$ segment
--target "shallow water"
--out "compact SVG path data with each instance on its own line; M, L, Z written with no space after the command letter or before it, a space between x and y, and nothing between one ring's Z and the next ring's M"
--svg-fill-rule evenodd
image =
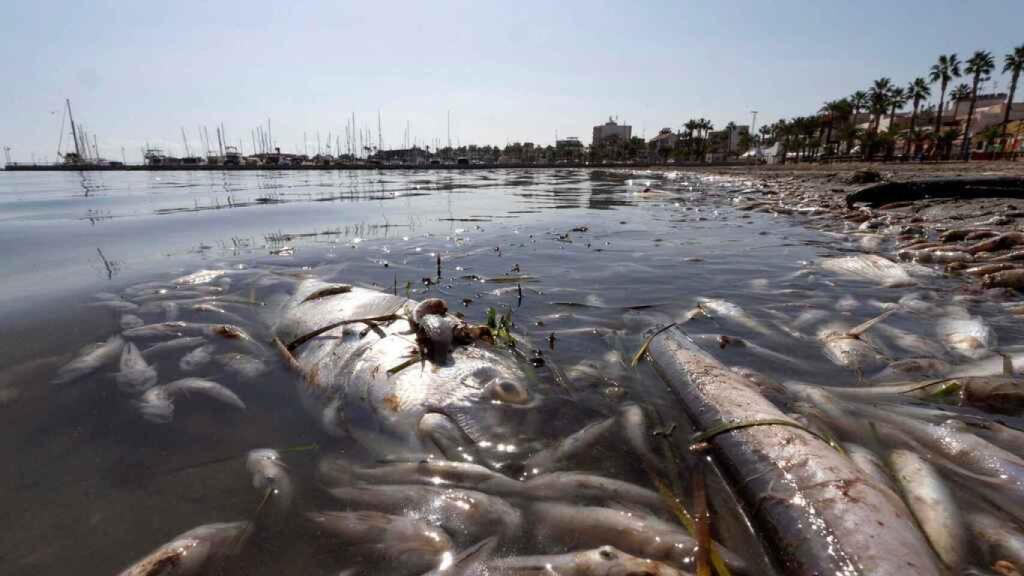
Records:
M314 472L319 453L342 451L358 463L370 458L354 444L324 435L298 402L294 377L267 348L268 372L256 379L221 378L248 406L244 412L203 399L180 403L171 424L145 422L111 381L112 365L74 383L50 384L55 371L85 345L120 331L120 314L92 304L97 293L122 294L126 288L148 282L166 282L199 269L234 269L229 293L270 303L292 287L297 273L425 298L438 295L473 322L483 322L488 308L511 310L517 331L546 359L545 376L557 365L571 377L568 391L548 381L545 396L569 397L545 434L561 437L634 401L665 423L683 420L672 396L646 366L631 371L625 365L650 329L683 319L700 298L720 298L744 308L757 324L741 324L721 316L688 324L691 335L713 334L700 342L727 365L753 368L772 378L838 386L858 384L860 375L829 362L813 334L822 321L841 320L851 327L873 317L908 291L847 279L813 267L814 261L852 248L834 236L815 232L798 218L736 211L732 200L750 190L750 183L685 174L538 171L440 172L0 173L0 241L6 248L0 273L0 316L5 340L0 348L0 407L4 424L0 444L9 461L0 474L0 505L6 520L0 531L0 573L18 574L112 574L174 536L199 524L252 518L263 496L252 488L243 455L252 448L319 445L319 449L290 452L285 458L297 487L296 510L339 509L319 487ZM323 541L298 519L259 539L227 568L228 573L336 573L349 564L344 550ZM648 480L611 441L580 466L643 484ZM987 319L1003 347L1024 342L1024 331L991 304L967 300L963 306ZM935 319L901 312L886 320L885 326L919 334L936 344ZM265 343L269 318L264 310L237 308L248 329ZM922 282L945 302L957 295L957 284L940 277L923 277ZM878 334L876 344L892 359L921 356L894 345L891 332ZM815 321L796 328L809 338L785 333L808 308L825 312ZM770 350L759 355L747 347L720 344L718 333L742 338ZM158 360L162 382L178 377L177 354ZM728 547L742 541L727 534L731 511L722 510L720 537ZM163 313L139 314L148 322L164 320ZM970 497L961 506L987 506ZM512 275L518 282L487 281Z

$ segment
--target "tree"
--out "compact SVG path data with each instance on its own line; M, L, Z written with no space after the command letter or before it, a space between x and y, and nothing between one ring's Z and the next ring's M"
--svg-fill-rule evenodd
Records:
M960 63L955 53L947 55L940 55L937 62L930 69L929 77L932 83L940 82L940 96L935 123L934 132L936 135L940 134L945 94L948 84L953 78L957 78L961 76Z
M968 61L964 71L972 76L971 102L964 130L964 135L962 149L962 156L965 161L969 159L969 153L971 142L971 127L977 99L977 92L979 83L983 80L987 80L989 76L995 67L995 62L990 52L984 51L976 51Z
M826 130L824 139L827 152L830 151L834 127L837 121L845 123L849 118L853 109L850 100L846 99L840 99L826 102L819 111L824 116L823 126Z
M894 131L894 123L896 111L903 108L909 100L904 89L899 87L893 87L889 93L888 104L890 108L889 130Z
M906 95L912 103L912 113L910 123L909 133L904 154L910 156L912 143L916 141L916 122L921 101L930 97L931 93L930 88L925 78L917 77L908 86L906 90Z
M867 92L860 90L855 92L848 98L853 110L854 117L868 107L869 101Z
M1011 76L1009 92L1007 99L1001 128L1002 134L1005 138L1007 129L1009 122L1009 118L1016 89L1022 70L1024 70L1024 43L1020 46L1014 48L1012 52L1004 57L1004 62L1003 73L1010 72Z
M890 78L884 77L875 81L868 91L869 109L873 116L872 126L872 130L877 132L879 128L881 116L886 112L889 106L889 101L893 86Z
M960 107L960 103L969 100L971 95L971 91L970 86L965 83L960 83L952 90L949 93L950 101L953 105L953 110L954 120L959 115Z

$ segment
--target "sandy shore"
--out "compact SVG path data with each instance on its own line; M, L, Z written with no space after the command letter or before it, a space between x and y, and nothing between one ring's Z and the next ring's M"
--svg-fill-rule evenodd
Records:
M934 178L1005 176L1024 177L1023 162L982 162L939 164L797 164L706 168L702 172L735 178L745 184L736 206L743 210L804 216L809 226L832 233L839 239L865 253L874 253L892 260L925 265L964 278L966 290L998 300L1017 300L1024 289L1024 189L1020 198L935 198L906 202L895 202L875 208L859 205L850 209L846 203L846 195L872 185L869 181L900 182Z

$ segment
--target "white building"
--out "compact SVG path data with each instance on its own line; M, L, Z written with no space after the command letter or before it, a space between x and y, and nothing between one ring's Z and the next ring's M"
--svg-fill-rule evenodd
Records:
M623 143L628 142L631 137L631 126L627 125L619 125L610 117L608 122L603 125L593 127L593 138L592 145L596 147L613 139Z

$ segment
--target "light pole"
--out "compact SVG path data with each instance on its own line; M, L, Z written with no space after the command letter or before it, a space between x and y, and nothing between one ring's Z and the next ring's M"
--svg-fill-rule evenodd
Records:
M751 112L752 116L751 135L755 143L755 159L760 159L760 149L759 140L757 137L756 126L756 122L758 111L753 109Z

